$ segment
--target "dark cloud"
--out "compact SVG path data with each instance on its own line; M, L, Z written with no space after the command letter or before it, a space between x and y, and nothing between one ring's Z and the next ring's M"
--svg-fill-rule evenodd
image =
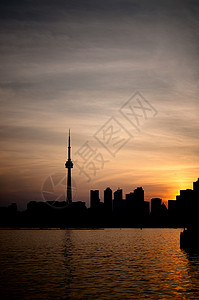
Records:
M81 16L87 16L87 14L102 14L105 18L107 14L114 16L123 15L127 16L128 15L132 17L136 14L153 14L161 11L165 14L171 14L171 8L173 15L178 15L184 13L183 9L187 9L197 15L198 2L194 1L178 0L174 1L170 0L155 0L151 1L145 0L111 0L107 1L103 0L99 1L95 0L94 1L90 0L66 0L45 0L41 1L37 0L32 1L26 0L21 0L17 1L11 0L2 0L0 4L1 12L2 17L9 19L30 20L35 20L39 19L40 21L45 22L47 18L53 20L60 20L63 12L83 14Z

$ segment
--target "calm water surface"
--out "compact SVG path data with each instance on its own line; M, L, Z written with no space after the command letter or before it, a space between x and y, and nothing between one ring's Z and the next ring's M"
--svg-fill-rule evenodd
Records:
M199 299L199 254L186 252L180 249L179 238L181 230L177 229L106 229L104 230L0 230L0 281L1 299Z

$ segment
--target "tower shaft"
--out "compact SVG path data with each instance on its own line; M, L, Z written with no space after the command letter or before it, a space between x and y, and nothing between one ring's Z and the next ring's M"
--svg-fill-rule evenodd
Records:
M72 203L72 197L71 182L71 168L68 168L67 184L67 199L66 199L68 203L68 204Z
M72 203L72 197L71 180L71 168L73 168L73 164L71 160L71 154L70 137L70 129L69 129L68 146L68 159L65 164L65 166L68 170L67 179L67 190L66 201L68 204Z

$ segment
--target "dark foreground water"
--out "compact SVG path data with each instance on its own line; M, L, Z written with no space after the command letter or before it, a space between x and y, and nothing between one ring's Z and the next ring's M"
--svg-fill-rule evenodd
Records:
M104 230L0 230L0 281L1 299L199 299L199 254L182 251L179 244L180 229L106 229Z

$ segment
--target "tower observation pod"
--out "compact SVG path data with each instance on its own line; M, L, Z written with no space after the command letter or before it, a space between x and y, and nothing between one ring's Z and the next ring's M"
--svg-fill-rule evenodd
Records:
M65 168L69 169L68 170L67 179L67 190L66 201L68 204L72 203L72 197L71 180L71 170L73 167L73 162L71 160L71 154L70 137L70 129L69 129L68 146L68 159L65 164Z

